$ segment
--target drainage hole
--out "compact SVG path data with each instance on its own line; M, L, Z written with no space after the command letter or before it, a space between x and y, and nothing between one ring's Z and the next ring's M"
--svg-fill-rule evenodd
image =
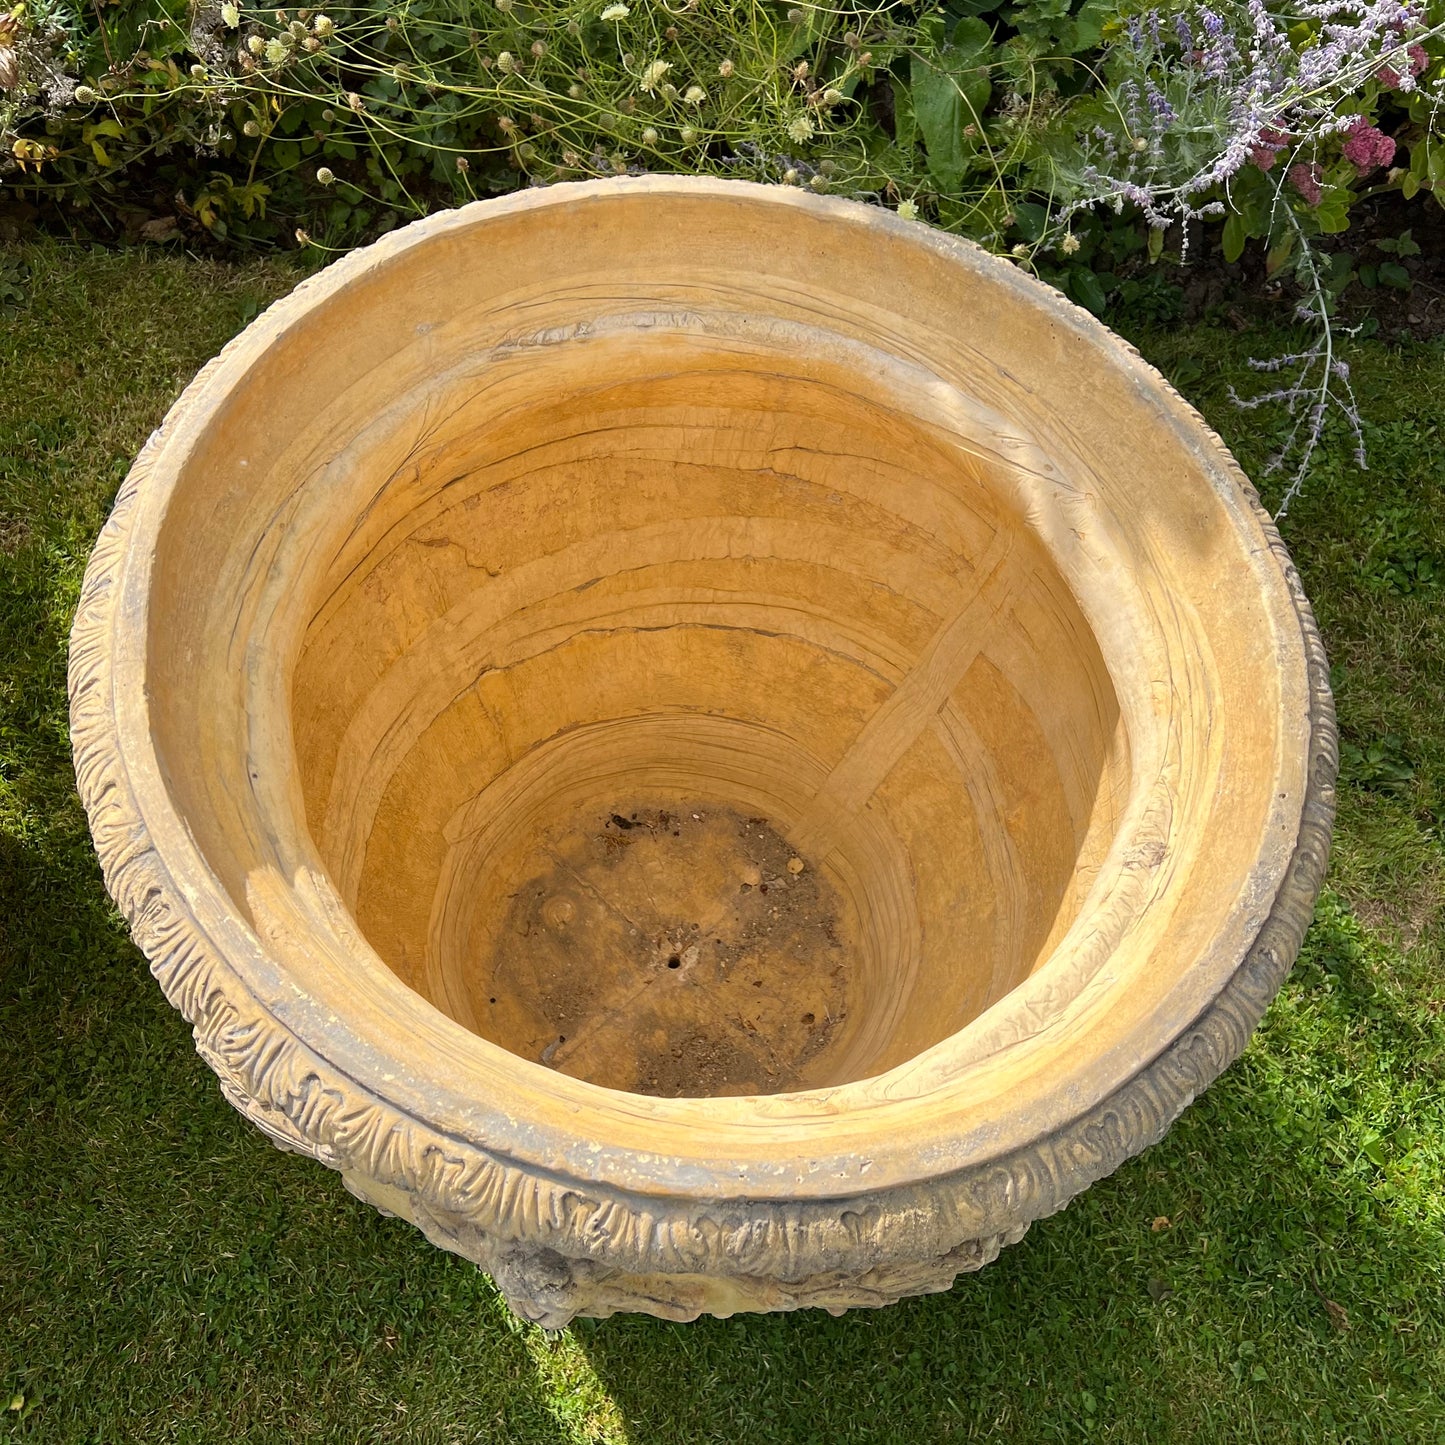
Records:
M667 961L667 967L674 970L679 969L681 965L681 958L677 955L671 955Z

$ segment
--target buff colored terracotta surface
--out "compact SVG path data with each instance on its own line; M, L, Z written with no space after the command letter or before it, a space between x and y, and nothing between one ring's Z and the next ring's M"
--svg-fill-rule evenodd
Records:
M1105 328L1011 266L878 209L737 183L653 178L539 190L430 218L336 264L267 312L200 374L137 461L93 557L74 631L70 683L78 776L109 886L230 1099L278 1142L340 1170L349 1188L487 1268L519 1313L547 1324L630 1309L676 1318L815 1305L838 1311L946 1287L1160 1134L1241 1049L1296 953L1325 867L1336 749L1323 653L1292 567L1246 480L1193 411Z

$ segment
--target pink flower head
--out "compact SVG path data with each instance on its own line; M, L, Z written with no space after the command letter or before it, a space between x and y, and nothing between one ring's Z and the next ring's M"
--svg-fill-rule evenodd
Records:
M1424 47L1418 44L1413 44L1407 48L1407 74L1403 76L1395 66L1389 65L1382 66L1376 73L1376 79L1388 90L1412 89L1414 78L1420 74L1429 66L1430 58Z
M1396 145L1394 140L1369 123L1364 117L1359 117L1349 128L1342 148L1344 156L1364 175L1377 168L1390 165L1395 155Z
M1278 153L1290 144L1291 136L1272 127L1266 127L1261 130L1257 143L1250 148L1249 159L1260 171L1269 171L1275 163Z
M1318 205L1322 197L1321 179L1323 173L1318 162L1300 162L1291 166L1287 174L1289 179L1309 206L1313 207Z

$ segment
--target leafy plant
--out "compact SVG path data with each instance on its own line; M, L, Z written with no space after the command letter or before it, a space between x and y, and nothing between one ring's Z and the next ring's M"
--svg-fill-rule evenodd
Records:
M1437 586L1445 577L1445 562L1415 521L1412 513L1403 507L1395 506L1386 509L1369 525L1360 559L1361 572L1370 586L1400 596L1406 596Z
M28 298L29 271L27 265L20 259L0 256L0 315L5 315L19 308Z
M1343 739L1340 746L1340 769L1343 780L1362 788L1389 793L1400 793L1407 790L1415 775L1415 767L1405 755L1403 741L1397 734L1389 733L1360 744Z

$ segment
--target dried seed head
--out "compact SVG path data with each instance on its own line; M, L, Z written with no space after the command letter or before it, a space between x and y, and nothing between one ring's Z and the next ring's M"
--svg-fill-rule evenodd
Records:
M335 28L333 21L325 13L316 16L312 23L314 34L323 39L329 38L334 32Z
M919 219L919 209L915 201L911 199L904 199L897 205L897 213L900 218L911 221Z
M654 128L649 126L644 129L641 134L641 141L643 145L650 147L656 146L659 140L659 132Z
M706 99L706 92L701 86L691 85L684 94L684 101L695 106L700 106Z
M455 162L455 167L458 172L464 175L468 173L470 169L469 159L465 156L457 156Z
M253 55L260 55L264 52L266 43L262 36L253 34L246 42L248 51Z
M322 186L329 186L334 182L335 178L334 172L330 168L325 166L320 166L316 172L316 179Z
M545 41L538 39L531 44L530 48L530 52L535 58L540 59L544 57L547 53L547 46Z
M735 72L735 67L734 62L730 59L724 59L720 64L718 68L718 72L721 77L725 79L732 77Z
M1081 244L1077 236L1070 232L1061 239L1060 250L1066 255L1073 255L1080 250Z
M243 125L242 129L245 136L249 138L255 138L259 137L261 133L259 124L253 119L249 119Z

